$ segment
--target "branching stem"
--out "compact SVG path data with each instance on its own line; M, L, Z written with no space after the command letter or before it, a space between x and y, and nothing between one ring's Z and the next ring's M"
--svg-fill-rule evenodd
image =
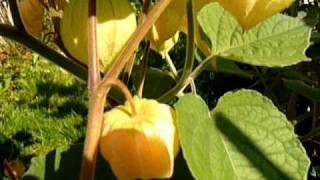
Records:
M144 21L140 23L127 44L126 48L123 49L117 57L114 64L109 71L104 77L97 85L94 92L92 92L92 98L90 101L90 106L88 114L88 120L86 134L85 144L83 156L83 162L81 178L83 180L90 180L94 179L95 165L96 161L96 157L98 150L98 144L101 133L102 120L106 98L110 90L110 86L108 85L110 80L117 79L120 73L132 55L151 27L170 3L173 0L162 0L157 3L147 15Z
M183 88L186 81L189 77L190 73L192 72L194 61L194 48L195 46L194 41L195 27L194 6L194 1L192 0L187 0L187 10L188 30L187 48L185 64L184 65L183 72L179 80L175 86L166 93L160 97L159 96L158 101L163 102L167 102L169 101L176 96L179 91Z

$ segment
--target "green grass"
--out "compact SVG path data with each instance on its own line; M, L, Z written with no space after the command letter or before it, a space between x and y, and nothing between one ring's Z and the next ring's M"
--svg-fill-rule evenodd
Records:
M33 60L24 60L20 58L11 57L0 63L0 159L6 158L30 156L44 154L58 147L75 143L84 136L85 122L87 111L87 95L86 84L55 65L34 55Z

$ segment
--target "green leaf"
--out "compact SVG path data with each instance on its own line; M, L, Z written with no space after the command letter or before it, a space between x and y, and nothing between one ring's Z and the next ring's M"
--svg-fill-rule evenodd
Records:
M157 98L161 96L164 93L169 90L174 86L175 82L175 80L167 73L155 68L148 68L143 91L143 97L148 98ZM134 71L132 74L133 83L134 83L136 87L138 87L140 82L140 69L134 69Z
M283 114L274 106L270 100L255 91L247 90L241 90L234 92L228 93L221 98L216 107L211 114L206 104L201 98L190 95L183 96L176 105L178 116L178 126L182 149L188 165L194 177L199 180L206 179L218 180L241 179L306 179L308 170L310 163L305 151L293 131L293 127L287 120Z
M310 87L312 86L308 85L301 81L297 80L282 80L284 81L284 85L291 90L311 100L312 101L320 101L320 88Z
M178 116L178 130L180 139L180 143L183 151L183 154L186 160L192 174L196 179L200 180L213 179L217 170L218 166L213 166L211 162L215 155L213 151L216 140L214 138L214 130L213 132L214 125L210 115L210 111L205 103L200 97L196 96L189 95L185 95L179 99L175 106Z
M32 158L30 167L24 175L22 179L25 180L40 180L73 179L79 179L81 164L83 145L75 145L70 148L57 148L56 150L51 152L47 155L43 155L36 157ZM111 170L108 166L108 164L104 161L100 155L99 155L97 159L97 168L95 177L96 180L109 179L117 179L113 175Z
M267 19L250 30L243 32L240 26L232 16L217 3L211 3L203 8L199 13L198 20L203 31L211 41L212 47L211 53L217 55L236 61L252 65L272 67L281 67L296 64L302 61L307 61L308 59L305 55L305 49L310 45L311 28L302 21L294 18L279 14Z

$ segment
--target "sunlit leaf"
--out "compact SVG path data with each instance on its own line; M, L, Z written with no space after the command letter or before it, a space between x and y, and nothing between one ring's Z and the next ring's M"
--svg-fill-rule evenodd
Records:
M183 153L189 167L194 177L199 180L210 179L214 180L245 179L306 179L308 170L310 163L305 151L297 137L294 133L293 127L282 113L273 105L271 101L257 92L249 90L242 90L228 93L221 98L216 107L211 113L203 100L199 97L191 95L182 96L176 105L178 113L178 127Z
M204 32L208 37L211 43L211 53L232 60L253 65L273 67L281 67L296 64L303 61L307 61L308 59L305 55L305 49L310 45L311 28L302 21L294 18L279 14L267 19L249 31L244 32L235 19L217 3L211 3L203 8L200 12L198 18L200 24Z

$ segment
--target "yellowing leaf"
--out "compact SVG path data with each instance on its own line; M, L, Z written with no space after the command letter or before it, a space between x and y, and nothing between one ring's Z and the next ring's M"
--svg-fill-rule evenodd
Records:
M273 15L282 11L290 6L294 1L295 0L215 0L218 2L235 17L242 27L247 30L251 28L260 22Z
M44 13L44 8L39 1L40 0L18 0L17 3L19 12L24 26L27 32L28 33L35 37L39 37L43 28L42 23L43 23Z

